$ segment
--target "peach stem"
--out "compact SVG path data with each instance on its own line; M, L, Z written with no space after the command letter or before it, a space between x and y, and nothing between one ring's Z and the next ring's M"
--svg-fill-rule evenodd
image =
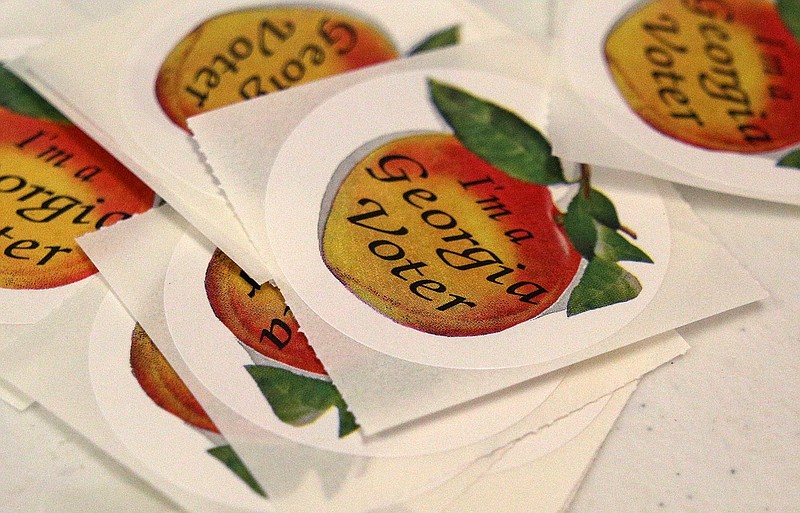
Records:
M621 225L619 228L619 230L626 234L633 239L636 240L638 237L637 233L628 227Z
M591 166L584 163L580 163L580 188L585 198L589 199L591 191Z

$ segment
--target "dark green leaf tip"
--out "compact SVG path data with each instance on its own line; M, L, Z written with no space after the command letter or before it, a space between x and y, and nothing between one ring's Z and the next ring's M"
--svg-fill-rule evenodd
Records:
M615 230L602 225L598 225L598 240L595 249L595 253L602 258L611 261L630 261L648 263L654 263L649 255L629 241Z
M353 413L349 411L348 407L342 399L341 401L337 401L336 405L339 415L339 438L343 438L347 436L360 428Z
M346 403L334 385L330 382L306 376L302 376L288 370L262 365L249 365L245 367L255 381L276 416L283 422L296 427L306 426L314 422L333 406L338 409L340 420L339 436L343 437L358 428L353 415L348 411Z
M567 315L571 316L614 304L628 301L637 297L642 289L641 283L635 276L617 264L599 257L594 257L588 264L578 284L572 292L568 301L567 310Z
M778 161L778 165L783 167L800 168L800 148L789 153L782 158Z
M800 41L800 0L777 0L776 6L781 19L793 35L796 40Z
M5 67L0 64L0 106L18 114L33 118L50 120L61 123L70 123L68 119L24 82Z
M241 460L230 445L224 445L208 449L207 452L221 462L251 488L255 493L266 498L267 495L246 466Z
M438 32L430 36L413 48L409 53L409 55L416 55L424 52L456 45L460 42L461 36L461 29L460 25L454 25Z
M617 214L616 209L611 200L599 191L592 188L589 195L587 205L590 211L592 217L600 223L615 230L619 229L621 225Z

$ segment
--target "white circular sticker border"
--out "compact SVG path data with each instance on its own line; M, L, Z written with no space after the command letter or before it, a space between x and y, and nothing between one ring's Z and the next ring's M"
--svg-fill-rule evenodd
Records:
M428 334L396 323L363 302L337 279L326 266L320 251L318 224L325 195L332 177L339 166L364 144L389 134L420 131L450 132L429 100L427 78L451 83L513 111L536 126L546 127L546 91L505 76L475 70L435 68L390 74L355 85L335 95L304 118L283 145L272 166L264 203L271 247L282 276L293 290L321 319L352 339L375 350L403 360L439 367L483 369L516 367L544 363L589 347L612 335L640 314L656 294L666 273L670 249L670 234L665 205L652 180L635 175L620 181L594 183L614 201L621 220L639 233L638 243L654 260L653 265L626 261L623 265L639 278L644 289L636 299L587 312L568 318L563 312L542 316L496 333L472 337L448 337ZM343 120L349 120L343 131Z
M57 308L66 300L74 295L92 279L98 279L94 274L72 283L48 289L10 289L0 288L0 303L7 305L0 314L0 324L33 324L43 319Z

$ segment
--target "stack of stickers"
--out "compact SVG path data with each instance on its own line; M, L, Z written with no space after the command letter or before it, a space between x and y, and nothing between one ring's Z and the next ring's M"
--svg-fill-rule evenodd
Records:
M566 1L554 41L523 41L466 1L211 0L150 2L31 49L0 73L0 216L0 277L3 380L51 410L188 511L368 512L562 511L640 377L688 349L672 329L763 298L763 290L720 245L668 182L648 176L794 204L800 203L800 177L792 166L800 47L772 2Z

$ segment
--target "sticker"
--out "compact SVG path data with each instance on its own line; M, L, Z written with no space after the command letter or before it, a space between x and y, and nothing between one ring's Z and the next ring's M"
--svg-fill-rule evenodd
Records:
M796 115L800 108L800 45L790 26L800 23L796 15L768 0L614 0L597 9L596 3L575 2L565 21L562 39L562 59L572 64L563 68L570 88L585 107L580 115L592 116L625 143L675 169L675 179L709 187L748 196L794 202L800 190L800 173L790 168L800 166L800 121ZM576 158L580 151L566 141L557 145ZM563 119L558 124L582 123L580 119ZM692 177L679 178L684 171Z
M765 153L790 147L800 142L800 118L796 114L800 109L800 46L782 20L774 3L767 0L733 0L706 2L678 0L650 0L638 4L612 27L605 42L605 58L615 83L631 109L648 124L665 135L702 148L745 153Z
M0 140L0 301L13 306L0 312L0 323L30 323L42 318L75 291L78 282L97 273L96 269L74 240L78 236L108 226L151 208L155 201L154 193L110 155L22 82L0 66L0 122L4 126Z
M516 442L511 450L502 457L491 469L491 473L499 473L526 465L556 451L578 436L592 425L594 421L602 412L611 399L611 395L608 395L555 422L536 432L534 436L528 436Z
M292 289L321 319L349 337L373 349L412 362L451 368L504 368L543 363L586 348L611 335L639 315L660 287L669 259L669 228L663 201L651 185L624 186L594 181L588 165L574 179L551 154L549 143L535 127L545 125L546 93L534 86L492 73L449 69L432 69L388 75L353 86L319 106L298 125L280 150L271 171L264 204L270 240L282 276L278 284Z
M390 437L365 439L356 429L355 421L316 357L277 289L268 284L258 286L222 253L186 235L181 239L171 259L165 282L165 312L171 335L184 361L203 385L222 402L259 427L298 443L340 453L365 456L411 456L445 451L469 445L489 437L517 423L546 399L560 382L555 379L551 387L541 387L529 400L530 411L522 411L509 400L498 399L485 408L470 409L424 427L404 429Z
M94 393L103 417L118 439L149 470L183 490L220 504L225 504L251 511L271 511L261 489L183 382L139 325L133 320L112 294L108 294L100 305L90 334L89 365Z
M399 54L386 35L366 21L337 11L307 7L274 7L233 12L220 15L206 21L196 28L172 50L159 71L156 87L156 94L160 104L172 121L187 130L186 118L216 108L278 91L323 77L397 58ZM220 41L229 41L222 52L219 47Z
M179 177L192 186L209 186L216 190L216 183L203 165L188 167L184 161L175 162L174 144L193 150L185 120L193 115L241 101L276 92L321 78L423 51L455 44L459 41L461 21L450 4L445 2L427 6L425 20L409 21L407 7L387 2L373 2L367 7L355 0L341 0L324 6L311 1L299 4L290 0L274 0L267 2L210 1L201 12L193 2L168 7L132 47L130 72L123 82L123 116L141 146L149 149L170 169L181 169L185 175Z

